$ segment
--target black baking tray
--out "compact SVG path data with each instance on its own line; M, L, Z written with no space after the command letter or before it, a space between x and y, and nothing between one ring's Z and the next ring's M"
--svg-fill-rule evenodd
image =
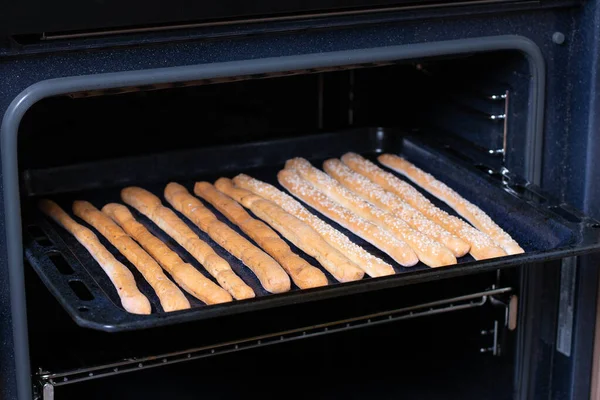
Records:
M417 135L407 135L400 131L378 128L346 131L260 142L191 150L42 170L25 171L23 179L26 200L23 205L26 258L51 292L78 325L105 331L124 331L148 328L210 318L297 303L451 277L567 257L594 251L600 247L600 224L565 205L557 202L533 185L508 174L502 174L468 157L457 157L458 152L447 146L440 146ZM395 275L340 284L327 273L330 285L326 287L302 290L294 286L291 291L281 294L269 294L261 288L257 279L243 264L213 242L206 234L182 217L201 238L209 243L256 292L256 298L208 306L188 295L192 309L168 313L163 312L154 293L135 268L98 233L99 238L115 256L132 270L139 288L152 301L152 315L138 315L127 313L120 304L116 291L97 263L70 234L36 210L35 201L41 197L52 198L71 214L71 202L76 199L88 200L99 208L109 202L120 202L119 193L122 187L135 184L150 190L163 199L162 191L168 181L177 181L191 190L195 181L205 180L213 182L220 176L232 177L241 172L278 186L276 176L288 158L299 156L305 157L318 166L327 158L340 156L348 151L358 152L373 160L381 152L400 154L446 183L485 211L525 249L524 254L480 261L476 261L469 256L461 257L457 265L433 269L420 263L410 269L400 266L376 248L330 220L323 218L370 252L392 264L396 271ZM145 217L132 210L144 225L190 263L209 276L191 256ZM316 261L291 245L294 250L315 266L322 269ZM425 193L438 206L451 213L456 214L443 203ZM242 233L209 205L205 203L223 222Z

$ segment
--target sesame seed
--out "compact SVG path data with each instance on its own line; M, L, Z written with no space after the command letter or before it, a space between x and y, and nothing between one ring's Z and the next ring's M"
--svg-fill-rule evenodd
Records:
M295 170L284 170L279 175L279 180L281 184L295 196L320 212L374 245L388 254L398 262L403 265L413 265L417 262L415 255L407 244L393 236L378 226L357 215L351 211L335 202L331 201L326 195L304 179Z
M295 199L271 185L253 178L247 175L242 174L237 176L234 180L236 184L260 196L272 201L286 211L310 226L316 231L331 245L340 250L352 261L366 270L376 270L380 268L392 268L389 264L379 258L374 256L353 242L345 235L310 212Z
M320 170L314 167L305 159L297 158L287 162L285 167L289 166L293 168L303 177L320 189L334 201L336 201L375 223L379 223L382 228L387 229L392 233L399 235L401 239L405 240L417 253L426 253L435 256L444 250L444 246L418 231L413 230L405 221L365 200L355 193L345 187L333 178Z
M370 161L354 153L348 153L341 158L346 167L343 171L354 171L355 174L364 177L359 181L364 182L365 194L372 192L372 196L378 199L383 206L398 212L402 211L402 206L396 206L402 202L416 208L427 217L438 222L446 229L467 242L474 248L496 247L494 243L485 233L479 231L458 218L450 215L434 205L416 189L389 172L385 171Z
M393 155L385 155L381 157L381 162L393 170L403 174L423 188L445 202L480 230L489 235L494 242L501 247L505 248L519 245L481 209L464 198L448 186L431 175L413 165L400 157Z

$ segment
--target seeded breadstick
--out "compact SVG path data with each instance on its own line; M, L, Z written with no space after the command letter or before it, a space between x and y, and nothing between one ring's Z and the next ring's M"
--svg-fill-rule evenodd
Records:
M389 199L386 192L382 190L377 190L376 186L370 180L359 174L353 171L337 159L330 159L325 162L323 166L326 172L350 190L354 192L380 207L381 205L374 201L375 196L381 201L392 201L396 204L394 210L388 210L406 222L414 229L426 235L442 244L452 251L455 256L460 257L467 253L469 249L469 245L462 240L427 218L411 206L396 197L392 195L393 199ZM365 193L368 193L368 197L365 197Z
M211 247L197 236L171 209L164 207L158 197L144 189L137 187L129 187L121 190L121 196L124 202L134 208L147 217L176 241L204 266L207 270L219 283L227 291L236 299L246 299L255 297L254 291L240 278L233 271L227 261L217 255Z
M309 226L273 203L244 189L234 187L229 179L221 178L214 184L218 189L243 205L268 224L296 246L315 259L340 282L361 280L365 273L349 260L340 252L331 246L316 232Z
M172 182L165 187L164 193L167 200L175 209L184 215L225 249L245 264L258 278L265 290L272 293L280 293L289 291L291 285L289 277L279 264L271 257L224 223L218 220L214 214L204 206L200 200L189 193L186 188L179 184Z
M185 296L177 286L164 274L162 269L150 255L145 251L111 219L87 201L75 201L73 204L73 210L74 214L85 221L92 226L99 232L115 247L138 269L144 278L154 290L161 303L163 310L167 312L190 308L189 302Z
M500 248L485 234L474 228L457 217L451 216L433 205L430 201L409 185L392 175L382 170L373 163L354 153L348 153L342 157L343 164L368 179L362 181L360 194L368 200L391 212L396 212L399 206L404 201L421 212L428 218L454 234L470 245L469 253L478 260L503 256L507 254ZM324 168L329 174L340 180L342 176L336 177L334 170L328 165ZM402 183L406 184L412 190L409 194ZM381 174L388 174L384 178Z
M147 230L145 226L138 222L126 206L114 203L103 206L102 211L122 227L124 231L132 237L163 267L184 290L208 305L233 301L231 295L225 290L207 278L200 272L190 264L184 262L177 253L172 250L164 243Z
M465 199L452 189L429 174L423 171L404 159L395 155L385 154L378 157L378 160L384 165L393 170L402 174L419 186L443 201L455 210L459 214L480 230L487 234L501 247L510 255L523 253L524 251L515 240L500 227L484 212L478 207Z
M286 168L294 169L305 179L311 183L334 201L347 208L358 215L385 229L405 241L413 250L422 262L429 266L434 267L456 264L456 259L449 249L422 233L413 229L403 220L388 212L381 209L366 201L325 173L311 165L307 160L300 158L294 158L286 162Z
M125 310L131 313L140 314L151 314L151 305L147 298L138 289L133 275L130 270L121 263L115 259L113 255L104 247L93 232L89 229L79 224L74 220L57 204L50 200L42 199L38 205L40 210L60 225L75 237L80 244L84 246L108 276L116 289Z
M322 271L314 267L292 251L285 241L265 223L250 216L242 206L207 182L197 182L194 187L195 194L212 204L222 214L237 226L276 260L280 263L298 287L302 289L328 285L327 277Z
M273 202L286 211L307 224L315 230L328 243L347 257L356 265L366 272L370 276L374 277L388 275L392 273L393 269L389 264L379 258L374 256L362 248L351 241L348 237L320 219L310 212L295 199L271 185L243 174L241 174L232 179L237 187L244 188L264 198Z
M333 220L374 245L389 255L397 262L406 267L413 266L418 262L418 258L412 249L403 241L395 237L380 227L356 215L346 208L332 201L318 189L302 178L294 170L283 170L278 173L278 182L298 198Z

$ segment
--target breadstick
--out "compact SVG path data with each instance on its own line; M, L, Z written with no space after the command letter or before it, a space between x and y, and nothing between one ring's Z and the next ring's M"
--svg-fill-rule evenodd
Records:
M186 188L179 184L172 182L165 187L164 194L168 202L178 211L184 215L205 232L222 247L244 263L258 278L265 290L272 293L280 293L289 291L291 285L289 277L279 264L271 257L224 223L218 220L214 214L203 205L201 201L189 193Z
M105 214L104 214L87 201L75 201L72 208L74 214L92 226L99 232L134 265L154 290L165 312L173 311L190 308L189 302L185 296L181 291L163 272L161 268L151 256L147 253L117 225Z
M149 300L138 289L133 275L130 270L121 263L115 259L113 255L104 247L93 232L89 229L79 224L74 220L57 204L53 201L45 199L39 201L38 205L41 211L48 216L74 236L80 244L84 246L108 276L116 289L122 305L127 312L138 314L151 314L151 306Z
M422 262L431 267L437 267L456 264L457 260L449 249L422 233L413 229L403 220L388 212L383 210L364 200L359 196L347 189L329 175L314 167L307 160L300 158L294 158L286 162L286 168L294 169L305 179L311 183L334 201L347 208L358 215L387 230L404 240L413 250Z
M215 184L217 189L235 199L276 230L296 246L314 258L340 282L361 280L365 273L349 260L340 252L331 246L309 226L271 202L246 190L234 187L229 179L221 178Z
M200 272L190 264L184 262L177 253L173 251L164 243L147 230L145 226L138 222L126 206L115 203L111 203L103 206L102 211L106 214L122 227L124 231L136 240L173 278L184 290L208 305L233 301L231 295L225 290L207 278Z
M395 198L395 210L387 210L406 222L414 229L428 236L432 239L442 244L453 252L456 257L460 257L464 255L468 252L470 246L462 240L427 218L418 211L400 199ZM371 181L359 174L353 171L337 159L329 159L324 164L324 168L326 172L350 190L365 198L364 193L369 192L369 197L365 199L380 207L382 206L372 199L377 196L385 198L385 193L382 191L378 191ZM370 193L371 189L375 192Z
M474 228L457 217L451 216L435 206L414 188L396 177L382 170L374 164L358 155L353 153L348 153L341 158L344 164L368 179L372 184L366 183L360 187L364 189L360 194L368 200L391 212L395 212L399 203L403 200L420 211L426 216L463 240L470 245L469 253L477 260L503 256L507 254L500 248L485 234ZM326 169L332 176L335 172ZM412 190L406 192L406 186ZM384 178L383 174L388 174Z
M265 223L252 217L235 201L218 190L211 184L207 182L197 182L194 187L194 193L210 203L222 214L237 226L276 260L280 263L298 287L302 289L328 285L327 277L322 271L314 267L292 251L285 241Z
M124 202L134 208L147 217L189 252L195 259L199 261L218 282L226 290L236 299L246 299L255 297L254 291L237 276L226 261L215 253L209 245L203 241L170 209L162 205L158 197L144 189L137 187L129 187L121 190L121 196Z
M362 238L368 241L389 255L397 262L405 267L414 266L419 260L413 250L403 241L396 238L378 226L368 221L361 217L355 215L348 209L332 201L320 191L308 182L300 177L294 170L283 170L278 173L278 182L294 195L301 200Z
M264 198L273 202L286 211L307 224L317 232L328 243L343 254L356 265L366 272L370 277L375 277L393 274L394 270L389 264L379 258L374 256L362 248L351 241L348 237L320 219L310 212L295 199L271 185L260 181L243 174L241 174L232 179L236 186L246 189Z
M414 183L446 203L451 207L460 215L480 230L487 234L502 248L510 255L523 253L524 251L513 238L499 226L484 212L480 208L468 201L448 186L404 159L395 155L387 154L383 154L377 158L382 164L395 171L404 175Z

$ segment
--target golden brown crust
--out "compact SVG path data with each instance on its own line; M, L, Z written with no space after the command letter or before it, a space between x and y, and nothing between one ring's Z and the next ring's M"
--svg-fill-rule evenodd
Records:
M469 244L445 229L433 221L429 219L416 209L396 196L385 191L364 176L354 171L338 159L329 159L322 165L327 173L349 189L379 207L383 208L392 213L406 222L414 229L428 236L432 239L442 244L453 252L456 257L464 256L469 250ZM387 209L382 205L384 204L388 207L393 207L393 210Z
M332 201L320 191L308 182L300 177L296 171L286 169L278 172L278 180L281 185L298 198L324 215L338 223L377 247L389 255L397 262L406 267L413 266L418 262L418 258L412 249L403 241L396 238L389 233L378 226L356 215L346 208Z
M329 245L321 236L310 227L275 204L243 189L234 187L229 179L220 178L215 184L217 189L228 195L248 208L258 217L263 220L296 246L309 255L313 257L340 282L359 280L364 276L364 272L337 250Z
M244 263L256 275L264 289L271 293L282 293L290 290L291 283L288 275L274 259L224 223L218 220L214 214L204 206L200 200L189 193L186 188L179 184L172 182L165 187L164 194L168 202L178 211L184 215L206 233L222 247Z
M405 241L413 250L422 262L431 267L439 267L458 263L451 251L441 244L420 232L411 228L405 221L388 212L383 210L364 200L359 196L322 171L312 166L307 160L300 158L294 158L286 162L286 168L294 169L303 177L335 202L347 208L357 215L379 226Z
M276 260L288 273L296 285L303 289L328 285L327 278L323 272L311 265L292 251L285 241L265 223L250 216L246 210L235 201L218 190L211 184L207 182L197 182L194 187L194 193L210 203L222 214L237 226Z
M151 310L151 306L149 300L138 290L135 280L131 271L115 259L113 255L102 245L95 234L89 229L79 224L74 220L57 204L50 200L44 199L39 201L38 205L40 210L64 228L70 233L84 246L105 272L115 287L120 298L123 306L126 311L137 314L150 314Z
M403 213L406 207L401 203L405 202L419 211L432 221L438 224L461 239L468 244L465 251L469 251L472 256L478 260L503 256L507 254L501 248L497 247L489 237L458 218L447 214L442 210L434 206L430 201L411 186L355 153L347 153L342 158L343 164L367 179L367 184L361 184L357 191L362 196L369 201L393 213ZM326 171L341 182L342 176L334 176L336 171L325 166Z
M118 224L146 250L173 278L183 289L195 297L207 304L215 304L233 301L231 295L225 290L213 282L191 265L183 261L176 252L172 251L169 247L158 238L151 234L142 224L137 221L127 207L123 205L115 203L111 203L103 206L102 211L115 221Z
M198 260L219 283L225 289L236 299L246 299L255 297L254 291L237 276L226 261L215 253L213 249L196 235L172 210L163 206L159 198L146 190L138 187L129 187L121 190L121 196L124 202L136 209L147 217L189 252L194 258Z
M105 214L100 211L87 201L75 201L72 206L74 214L92 226L99 232L134 265L154 290L159 300L164 311L167 312L190 308L190 304L185 296L181 291L163 272L161 268L151 256L147 253L116 224Z
M379 162L391 169L402 174L408 178L414 183L443 201L451 207L460 215L480 230L490 236L494 242L502 248L510 255L523 253L524 251L513 238L499 226L484 212L478 207L465 199L452 189L429 174L418 168L411 163L398 156L389 154L384 154L378 157Z
M339 251L357 266L371 276L382 276L393 267L379 258L374 256L362 248L351 241L348 237L320 219L309 211L296 200L284 192L269 184L258 180L243 174L240 174L233 179L235 185L253 193L276 204L284 210L310 226L314 230L330 245Z

